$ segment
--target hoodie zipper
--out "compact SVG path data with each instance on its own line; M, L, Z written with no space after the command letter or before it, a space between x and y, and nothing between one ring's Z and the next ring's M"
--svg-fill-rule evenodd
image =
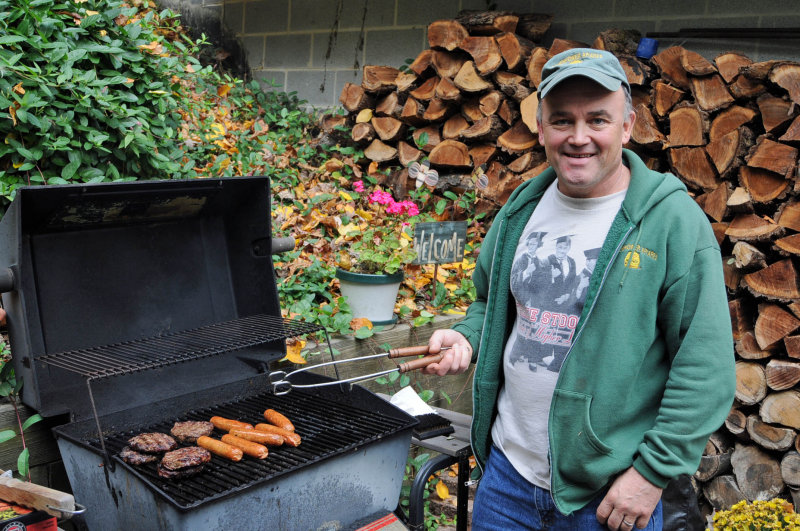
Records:
M495 262L497 255L496 250L502 234L502 225L504 220L500 219L498 230L498 238L495 242L493 250L492 259L489 275L489 283L487 291L487 302L490 298L489 296L492 291ZM487 328L488 312L484 315L484 321L481 329L480 338L480 344L476 358L475 365L478 366L481 350L483 349L484 341L483 343L484 334ZM475 388L477 385L477 378L473 383L473 393L472 404L473 414L476 410L475 393ZM480 471L481 477L484 471L479 461L475 459L476 465ZM470 448L473 455L476 455L471 435L470 438ZM467 486L477 485L479 479L477 480L468 480ZM471 433L475 421L474 413L470 426Z
M588 312L584 321L584 325L578 332L568 350L562 363L562 368L571 352L573 347L577 342L582 333L585 328L587 322L593 311L599 297L599 294L605 285L611 267L614 261L619 255L621 249L625 242L632 232L635 226L631 226L623 236L620 241L612 256L609 260L604 271L600 284L597 289L597 293ZM549 476L550 490L550 497L556 507L558 507L553 494L553 473L552 460L550 455L551 449L548 447L548 460L550 463L550 472ZM556 383L556 388L558 388L562 375L560 370ZM548 439L549 441L550 422L550 418L548 418Z

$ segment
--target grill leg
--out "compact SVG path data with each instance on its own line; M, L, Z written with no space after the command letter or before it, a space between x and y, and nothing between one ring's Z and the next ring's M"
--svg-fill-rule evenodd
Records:
M458 475L457 498L457 531L466 531L468 522L469 492L468 482L470 478L469 456L461 456L458 460Z
M408 521L409 529L413 531L424 531L424 491L429 477L435 472L451 465L459 460L455 457L441 454L428 460L420 469L412 484L409 498L409 516ZM466 522L466 505L464 513L465 513L464 519ZM459 512L459 526L461 518ZM459 496L459 505L462 499ZM459 484L459 494L461 487ZM460 472L461 467L459 467L459 476Z

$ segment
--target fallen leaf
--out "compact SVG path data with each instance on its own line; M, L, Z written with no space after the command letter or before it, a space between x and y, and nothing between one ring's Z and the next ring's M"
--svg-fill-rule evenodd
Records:
M332 172L336 171L341 170L344 164L341 160L337 159L330 159L325 162L324 167L325 171Z
M287 355L279 361L290 361L296 364L306 364L307 362L302 355L302 349L306 346L306 341L293 338L287 340Z
M373 323L367 318L360 317L358 318L353 318L350 322L350 326L352 330L356 331L362 327L366 327L369 329L373 329Z
M149 44L139 45L139 49L140 49L154 55L160 55L163 51L163 46L156 41L151 41Z
M450 496L449 490L447 486L440 480L436 485L436 492L440 499L445 500Z

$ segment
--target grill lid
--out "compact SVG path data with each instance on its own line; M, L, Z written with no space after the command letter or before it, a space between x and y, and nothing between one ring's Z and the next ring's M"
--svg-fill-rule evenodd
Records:
M15 369L23 379L23 401L46 416L70 412L75 420L93 415L86 388L87 378L119 377L95 386L94 400L101 415L216 383L232 382L257 371L255 361L267 363L283 356L287 329L281 317L271 257L269 182L264 176L183 181L155 181L20 188L0 223L0 269L13 272L13 288L3 296ZM235 355L215 356L233 350ZM190 365L178 362L198 359ZM223 346L230 339L230 350Z

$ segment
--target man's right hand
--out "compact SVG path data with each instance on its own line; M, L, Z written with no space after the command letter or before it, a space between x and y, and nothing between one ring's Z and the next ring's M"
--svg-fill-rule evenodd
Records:
M459 374L467 370L472 357L472 348L470 344L462 334L454 330L448 329L441 329L435 331L428 342L430 354L437 354L444 347L452 347L448 350L444 351L444 358L438 363L434 363L422 369L425 374L438 374L440 377L448 374Z

